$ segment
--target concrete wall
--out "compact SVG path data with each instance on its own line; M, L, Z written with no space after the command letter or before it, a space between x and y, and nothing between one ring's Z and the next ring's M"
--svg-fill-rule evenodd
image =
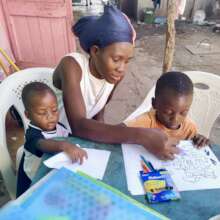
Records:
M184 14L185 17L189 18L193 15L195 11L200 9L205 10L208 17L212 15L214 13L215 5L216 0L187 0L186 5L185 11ZM159 15L166 16L167 6L167 0L162 0L161 3L161 9L157 12Z
M121 0L121 9L130 17L136 19L134 20L139 20L141 15L141 12L146 8L153 8L152 0ZM207 16L211 16L214 13L215 5L216 0L187 0L184 15L185 17L189 18L193 15L196 10L201 9L205 10L207 15ZM156 11L156 14L160 16L166 16L167 8L167 0L161 0L161 8Z

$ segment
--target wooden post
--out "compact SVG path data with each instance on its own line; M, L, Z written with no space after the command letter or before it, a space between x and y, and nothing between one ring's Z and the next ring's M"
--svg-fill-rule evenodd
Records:
M176 9L176 0L168 0L167 5L167 24L166 39L166 43L164 56L163 65L163 73L167 72L171 70L173 61L175 46L175 36L176 32L175 27Z

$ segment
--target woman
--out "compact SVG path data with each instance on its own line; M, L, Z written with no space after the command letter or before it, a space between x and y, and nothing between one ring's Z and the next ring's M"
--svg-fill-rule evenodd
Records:
M55 70L53 78L54 86L62 91L62 95L64 107L61 111L61 121L70 129L74 135L96 141L106 143L131 143L140 144L158 157L164 159L172 159L178 151L162 132L155 129L129 128L118 125L108 125L102 122L102 117L105 106L112 94L115 87L124 77L126 67L129 60L133 57L134 47L135 32L131 24L126 16L113 6L105 6L103 15L99 17L95 16L84 17L77 22L73 28L74 34L79 38L81 46L89 55L89 59L84 54L72 53L63 58Z

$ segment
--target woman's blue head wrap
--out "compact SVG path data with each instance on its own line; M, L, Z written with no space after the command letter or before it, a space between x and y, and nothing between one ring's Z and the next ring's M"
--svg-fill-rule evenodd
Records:
M98 45L101 49L113 43L120 42L128 42L133 44L136 34L128 18L119 10L113 6L106 5L104 9L104 14L101 16L89 16L81 18L73 27L72 29L74 33L79 39L81 47L87 52L89 53L90 49L93 45Z

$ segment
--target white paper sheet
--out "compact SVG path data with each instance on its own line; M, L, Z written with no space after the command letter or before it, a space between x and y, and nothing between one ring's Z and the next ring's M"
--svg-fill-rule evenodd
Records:
M147 160L151 162L156 169L161 168L166 168L171 175L179 191L199 190L204 189L211 189L220 188L220 163L219 161L209 147L206 147L198 150L193 146L192 142L188 141L181 141L178 147L181 149L181 154L176 156L176 158L172 161L165 162L158 159L154 156L145 150L142 146L138 145L133 145L123 144L122 147L123 154L128 188L132 195L143 195L144 193L143 187L139 175L139 171L141 170L140 159L140 155L143 155Z
M87 151L88 157L87 161L86 158L81 166L77 161L76 163L72 163L68 156L63 152L59 153L45 161L44 162L44 163L47 167L52 168L58 169L62 167L66 167L68 169L75 172L77 171L81 171L97 179L103 179L104 174L106 169L110 154L110 151L94 149L86 148L82 148Z

